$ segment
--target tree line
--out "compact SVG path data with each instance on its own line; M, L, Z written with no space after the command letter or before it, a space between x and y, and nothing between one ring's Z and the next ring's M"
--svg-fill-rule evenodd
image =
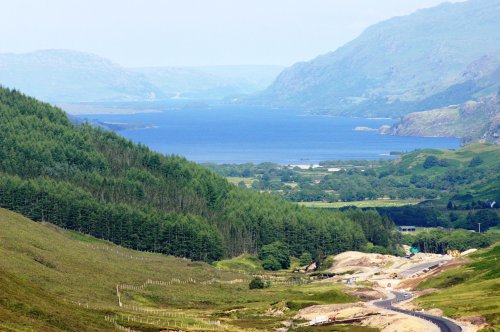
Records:
M62 110L25 96L17 91L0 88L0 206L19 212L34 220L50 222L68 228L91 234L131 248L154 251L201 260L210 261L247 252L257 253L262 246L277 241L284 242L297 257L306 252L313 254L318 251L328 254L361 249L370 241L394 249L398 239L389 223L374 211L353 213L310 210L285 201L281 198L240 188L229 183L220 175L176 155L163 156L142 145L135 144L111 132L89 126L72 124ZM367 220L379 226L367 227ZM377 229L378 236L374 235L372 229Z

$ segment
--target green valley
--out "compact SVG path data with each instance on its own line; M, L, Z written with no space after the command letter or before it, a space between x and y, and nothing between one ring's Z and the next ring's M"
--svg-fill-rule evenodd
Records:
M5 1L0 10L2 41L0 45L0 332L328 332L500 332L500 33L500 0L350 1L265 1L85 1Z
M308 207L331 209L343 209L354 207L365 209L376 208L380 213L388 216L398 225L411 225L427 227L455 227L475 229L480 219L491 220L486 223L487 227L494 227L499 224L498 210L500 199L499 165L500 147L492 144L469 144L457 150L420 150L403 154L391 161L325 161L311 167L283 166L271 163L230 165L221 165L207 164L206 166L222 175L242 187L249 187L259 191L269 192Z
M90 234L130 248L164 253L209 262L225 257L236 256L245 252L256 253L263 246L280 240L289 246L292 254L298 257L304 252L330 254L351 250L359 250L368 243L369 234L363 233L363 213L348 216L342 212L313 210L293 204L272 195L259 193L234 186L217 174L175 155L166 156L156 153L141 145L136 145L111 132L85 125L72 125L62 110L10 90L0 88L0 206L18 212L36 221L47 221L66 228ZM388 250L396 251L397 240L391 223L378 216L372 221L378 225Z
M81 331L112 330L115 323L125 327L142 331L158 331L169 327L187 330L205 330L250 331L256 328L268 330L293 316L296 309L288 310L282 315L275 315L270 311L294 305L299 308L304 305L352 302L355 298L342 292L344 288L337 284L299 284L300 279L293 279L291 274L275 277L262 271L258 272L265 278L273 278L272 287L260 290L248 290L248 284L252 275L217 269L205 263L176 258L159 254L140 252L124 248L96 238L60 228L49 223L36 223L10 211L0 209L0 281L0 331L19 331L31 329L42 331ZM117 285L119 289L120 300L117 296Z

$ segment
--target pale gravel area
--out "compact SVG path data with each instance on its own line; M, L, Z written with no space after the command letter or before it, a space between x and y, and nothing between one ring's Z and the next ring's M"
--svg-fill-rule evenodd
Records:
M368 303L359 303L336 304L328 305L318 305L305 308L299 311L295 317L298 319L312 320L320 316L327 316L325 317L336 316L337 320L361 317L372 314L373 315L363 319L361 325L378 328L383 332L439 332L439 328L435 325L425 320L419 318L406 315L375 307Z
M440 329L435 325L423 319L394 312L393 311L377 308L381 315L369 317L361 323L364 326L374 327L378 328L383 332L440 332Z
M479 327L476 326L469 322L465 321L452 319L448 317L444 317L452 321L458 325L462 328L462 332L475 332L479 330ZM395 305L397 307L407 310L422 310L416 306L412 301L412 298L411 300L402 302ZM436 316L443 317L443 312L441 309L437 308L432 308L434 309L429 309L425 311L427 313Z
M353 278L354 284L349 288L354 292L361 287L355 287L355 282L368 282L374 284L373 294L365 294L374 297L379 293L381 298L394 297L390 290L397 287L401 279L392 279L389 274L396 273L406 281L412 281L411 276L404 273L410 269L418 270L418 267L451 260L453 257L445 255L418 253L410 259L388 255L372 254L350 251L335 256L333 266L325 272L341 274L321 281L322 282L336 282ZM440 332L438 326L424 319L385 309L377 308L372 301L344 304L310 306L299 311L295 318L313 320L321 316L326 317L335 316L337 320L364 317L361 324L367 326L378 328L383 332ZM476 332L478 328L468 322L452 320L461 326L464 332ZM401 302L401 307L410 310L417 309L410 301ZM442 316L441 310L435 309L426 312L433 315ZM387 287L389 283L392 287Z

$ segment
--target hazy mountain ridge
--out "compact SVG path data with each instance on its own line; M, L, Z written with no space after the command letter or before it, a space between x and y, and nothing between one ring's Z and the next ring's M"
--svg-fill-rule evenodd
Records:
M6 87L18 89L44 101L60 103L79 102L126 101L138 101L161 100L174 98L195 99L220 99L235 95L253 93L264 88L271 83L281 70L281 66L235 66L191 67L166 67L126 68L96 55L70 50L43 50L22 54L0 54L0 84Z
M447 3L433 8L418 11L408 16L398 17L376 24L368 28L359 37L333 52L318 57L308 62L298 63L283 71L271 86L262 93L248 100L250 103L267 105L277 107L300 107L317 112L361 116L393 116L448 105L434 99L431 107L419 103L455 85L465 82L471 78L462 73L486 56L498 59L500 52L500 37L497 32L500 28L500 0L470 0L466 2L451 4Z
M37 98L51 102L93 101L116 100L148 100L162 97L162 92L148 81L141 75L130 71L108 60L91 54L67 50L46 50L22 54L0 54L0 84L9 87L19 89Z
M160 88L165 94L171 98L188 99L220 99L237 95L254 93L264 89L271 83L284 67L278 66L240 65L242 66L215 66L193 67L149 67L133 69L134 71L143 75L151 82Z

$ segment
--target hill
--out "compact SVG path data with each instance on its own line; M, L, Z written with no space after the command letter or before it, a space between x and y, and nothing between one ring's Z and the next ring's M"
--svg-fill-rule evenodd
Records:
M484 98L478 101L469 101L463 104L451 106L444 108L420 112L411 113L403 117L394 125L388 128L381 128L380 133L385 134L404 136L450 137L458 137L462 138L464 142L476 142L476 141L500 144L500 100L497 93L496 95L488 98Z
M144 146L134 144L111 132L98 129L85 124L78 126L72 124L63 111L13 91L0 88L0 205L37 221L48 221L63 227L91 234L131 248L166 253L198 260L213 261L225 256L234 256L245 252L256 253L262 245L278 241L288 244L293 254L298 257L305 251L333 253L348 249L360 249L367 241L361 227L363 221L350 218L340 212L314 211L287 202L279 198L242 189L230 184L222 177L204 168L175 155L165 156L151 151ZM379 220L375 222L380 223L387 246L394 249L395 242L390 225Z
M0 54L0 85L18 89L47 102L76 102L119 100L125 101L134 100L150 100L162 97L162 92L141 75L133 72L106 59L90 54L67 50L46 50L23 54Z
M500 38L496 32L500 29L498 0L470 0L457 3L445 3L433 8L420 10L408 16L396 17L369 27L357 38L333 52L319 56L311 61L298 63L284 70L267 90L252 98L247 102L278 107L302 108L316 112L357 116L382 116L393 117L411 112L427 110L464 102L478 95L490 93L498 86L498 80L478 83L479 76L487 76L499 68Z
M457 268L449 270L420 284L417 288L422 290L427 289L436 289L434 292L420 297L415 300L418 305L428 309L433 308L439 308L443 310L444 314L449 317L460 318L481 323L482 316L494 331L500 327L500 295L499 291L500 287L500 272L497 260L500 254L500 246L498 243L489 249L485 249L470 256L470 261Z
M270 310L277 310L287 302L298 307L306 305L349 302L356 299L342 292L342 286L320 283L297 286L297 279L289 280L285 277L262 276L273 279L273 287L251 291L248 286L250 275L219 270L207 264L158 254L134 251L77 232L65 230L46 222L34 222L8 210L0 209L0 282L0 331L82 331L113 330L122 326L138 331L182 330L197 331L253 331L257 328L271 330L285 318L273 316ZM285 314L290 320L296 310L288 310ZM117 295L117 284L121 300L121 307Z

